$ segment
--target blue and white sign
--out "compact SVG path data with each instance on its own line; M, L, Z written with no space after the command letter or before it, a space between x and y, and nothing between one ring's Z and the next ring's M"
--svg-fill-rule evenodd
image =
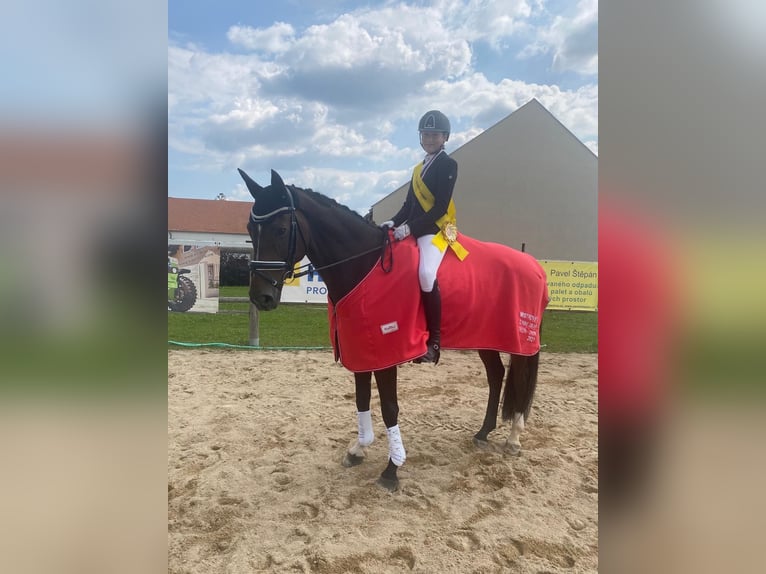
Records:
M310 264L306 257L295 266L300 266L305 270L310 271L307 275L287 281L282 290L281 301L291 303L316 303L327 304L327 288L319 273L314 270L313 265Z

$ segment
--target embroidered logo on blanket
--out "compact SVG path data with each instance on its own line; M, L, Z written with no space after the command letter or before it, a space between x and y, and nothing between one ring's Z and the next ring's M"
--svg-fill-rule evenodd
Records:
M524 337L527 342L536 343L539 330L539 320L537 315L525 312L520 312L519 315L518 329L520 334Z
M389 334L398 331L399 327L397 321L394 321L389 323L383 324L380 327L382 334Z

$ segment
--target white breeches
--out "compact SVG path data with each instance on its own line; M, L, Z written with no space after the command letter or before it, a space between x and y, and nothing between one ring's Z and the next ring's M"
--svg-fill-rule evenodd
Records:
M446 251L442 252L431 242L435 236L434 234L429 234L417 238L417 243L419 250L419 259L418 274L421 290L425 292L431 292L437 275L438 270Z

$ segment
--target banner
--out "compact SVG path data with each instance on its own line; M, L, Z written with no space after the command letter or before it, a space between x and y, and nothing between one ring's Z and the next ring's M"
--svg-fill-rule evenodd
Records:
M550 302L547 309L597 311L598 307L598 262L580 262L539 260L546 273Z
M220 259L220 247L184 245L174 245L168 245L168 311L179 312L191 312L214 313L218 312Z
M281 301L291 303L316 303L327 304L327 287L319 274L314 269L313 265L310 264L308 258L305 258L296 264L295 268L306 265L309 267L302 269L310 271L307 275L286 281L282 290Z
M598 311L598 262L580 262L541 260L540 264L546 271L550 302L547 309L568 310ZM308 275L287 281L283 287L281 301L291 303L312 303L327 304L327 288L319 273L315 271L309 260L305 258L295 266L308 265Z

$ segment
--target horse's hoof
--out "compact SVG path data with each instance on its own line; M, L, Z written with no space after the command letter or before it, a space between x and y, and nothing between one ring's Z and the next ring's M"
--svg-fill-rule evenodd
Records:
M474 435L473 440L473 444L477 447L482 449L486 449L489 445L489 441L481 439Z
M506 442L505 447L505 451L514 456L518 456L520 454L521 450L521 445L512 443Z
M347 468L348 468L360 465L364 460L365 457L355 455L347 452L342 462L342 465Z
M390 492L395 492L399 487L399 479L397 478L393 479L387 478L381 476L377 479L376 483L383 488Z

